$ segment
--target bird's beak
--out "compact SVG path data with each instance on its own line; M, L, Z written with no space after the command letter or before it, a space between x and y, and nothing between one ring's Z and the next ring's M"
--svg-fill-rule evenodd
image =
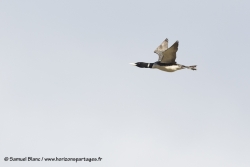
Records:
M135 66L137 65L134 63L128 63Z

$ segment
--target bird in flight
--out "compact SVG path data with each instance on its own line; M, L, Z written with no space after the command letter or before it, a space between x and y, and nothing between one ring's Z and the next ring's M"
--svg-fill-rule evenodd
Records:
M168 72L174 72L178 70L185 69L197 70L196 69L196 65L188 66L181 65L176 63L175 61L176 57L176 53L178 49L178 45L179 43L177 40L169 49L168 46L168 39L165 39L156 49L154 52L154 53L158 54L159 58L155 63L147 63L143 62L131 63L129 64L142 68L146 68L157 69Z

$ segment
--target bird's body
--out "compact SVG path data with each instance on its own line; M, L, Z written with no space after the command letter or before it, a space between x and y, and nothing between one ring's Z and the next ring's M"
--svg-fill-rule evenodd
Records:
M177 65L173 65L165 66L159 65L156 63L155 62L152 68L154 68L164 71L169 72L173 72L178 70L183 69L181 65L175 64Z
M168 72L172 72L183 69L188 68L186 69L196 70L196 65L192 66L186 66L178 64L175 61L176 57L176 53L178 49L178 45L179 43L177 40L169 49L168 46L168 39L165 39L160 46L158 46L154 52L154 53L158 54L159 58L157 62L153 63L143 63L145 62L129 63L131 64L141 68L146 68L157 69Z

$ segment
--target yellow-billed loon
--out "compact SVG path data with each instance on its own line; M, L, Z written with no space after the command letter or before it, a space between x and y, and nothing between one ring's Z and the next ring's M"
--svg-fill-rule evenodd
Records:
M129 64L134 65L141 68L155 68L164 71L168 72L172 72L183 69L188 68L186 69L196 70L196 65L188 66L181 65L176 63L175 61L176 57L176 53L178 49L178 45L179 43L177 40L169 49L168 46L168 39L166 39L160 44L162 45L158 46L154 52L154 53L158 54L159 58L157 62L153 63L146 63L142 62L132 63Z

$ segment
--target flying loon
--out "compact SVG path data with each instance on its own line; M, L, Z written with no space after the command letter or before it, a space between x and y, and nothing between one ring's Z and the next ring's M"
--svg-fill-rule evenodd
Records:
M154 53L158 54L159 58L155 63L147 63L143 62L131 63L129 64L142 68L146 68L157 69L168 72L174 72L178 70L185 69L185 68L187 69L196 70L196 65L188 66L181 65L176 63L175 61L176 57L176 53L178 49L178 45L179 43L177 40L169 49L168 46L168 39L166 38L156 49L154 52Z

